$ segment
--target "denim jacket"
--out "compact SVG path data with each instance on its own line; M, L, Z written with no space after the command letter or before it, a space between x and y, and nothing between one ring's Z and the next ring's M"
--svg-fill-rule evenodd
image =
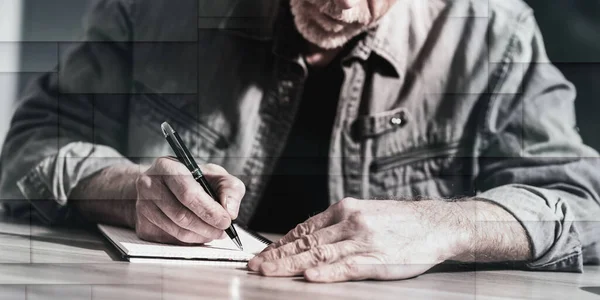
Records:
M447 199L469 197L492 202L508 210L524 226L532 246L533 259L525 264L526 269L581 271L583 262L598 262L600 231L600 166L597 153L583 144L577 132L574 114L575 89L549 61L531 9L519 0L400 0L375 28L365 33L339 64L345 74L331 138L329 170L329 202L334 203L345 197L408 200L424 198ZM285 1L133 0L97 0L87 16L85 41L58 45L62 55L57 69L30 83L16 112L2 154L1 196L8 211L16 215L29 213L48 223L66 222L73 214L68 202L70 192L82 180L110 165L126 163L149 164L158 157L171 154L159 128L162 121L171 122L199 161L219 164L244 181L247 187L239 219L243 223L250 219L293 123L308 72L300 51L303 45Z

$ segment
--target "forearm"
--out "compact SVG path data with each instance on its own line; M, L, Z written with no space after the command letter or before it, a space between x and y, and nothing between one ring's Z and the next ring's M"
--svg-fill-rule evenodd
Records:
M137 196L137 192L135 186L135 181L144 168L138 165L132 164L112 166L105 169L90 177L78 184L72 192L69 201L87 221L95 223L102 223L126 226L133 228L135 224L135 204Z
M524 228L510 213L500 206L484 201L472 200L455 202L456 212L456 217L462 219L458 223L460 228L459 230L463 232L459 255L452 258L452 260L467 262L494 262L517 261L527 261L531 259L531 246L527 235Z

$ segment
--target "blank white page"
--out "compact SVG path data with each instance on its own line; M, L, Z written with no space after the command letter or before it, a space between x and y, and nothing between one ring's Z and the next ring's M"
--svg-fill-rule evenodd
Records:
M239 250L232 241L228 238L221 240L216 240L203 245L193 246L183 246L171 245L149 242L139 239L134 231L130 229L123 228L105 225L97 225L101 232L127 256L132 257L167 258L196 259L247 261L266 247L267 243L255 237L239 226L234 225L244 248L244 251Z

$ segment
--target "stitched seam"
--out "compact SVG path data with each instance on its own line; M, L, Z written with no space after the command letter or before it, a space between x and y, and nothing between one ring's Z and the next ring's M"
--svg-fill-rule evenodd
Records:
M526 18L531 15L531 9L530 9L523 12L517 19L509 42L502 59L502 65L494 72L493 76L494 82L489 85L492 87L488 105L485 114L483 125L488 124L491 117L492 110L491 108L496 101L500 90L508 77L510 69L511 63L514 59L514 56L518 39L517 33L520 31L518 29ZM480 126L482 129L480 134L482 138L482 142L478 151L479 153L483 152L483 149L487 148L491 142L492 137L492 133L487 130L487 126Z
M515 47L515 43L517 39L516 34L513 34L510 40L506 51L503 57L501 66L494 72L493 78L495 83L492 84L493 88L489 97L489 101L485 115L484 120L484 124L488 124L491 117L493 104L497 101L498 97L497 95L503 84L507 78L510 68L510 64ZM490 140L492 135L491 131L487 131L487 126L482 126L483 129L482 136L483 137L482 142L481 149L487 148L487 147L491 142Z
M570 254L565 257L546 263L542 265L535 265L532 263L528 263L526 264L529 268L536 269L546 268L547 267L559 264L567 260L578 257L578 256L582 255L582 251L580 249L576 249L575 252L574 252Z

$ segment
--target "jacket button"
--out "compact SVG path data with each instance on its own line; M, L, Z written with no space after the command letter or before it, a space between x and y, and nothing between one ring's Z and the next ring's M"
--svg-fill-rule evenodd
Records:
M403 113L398 114L400 115L395 116L390 119L390 124L394 126L401 127L405 126L408 122L405 114Z
M295 88L295 83L292 81L288 80L285 80L281 81L278 87L278 91L279 101L281 105L288 105L291 101L291 95L293 92Z

